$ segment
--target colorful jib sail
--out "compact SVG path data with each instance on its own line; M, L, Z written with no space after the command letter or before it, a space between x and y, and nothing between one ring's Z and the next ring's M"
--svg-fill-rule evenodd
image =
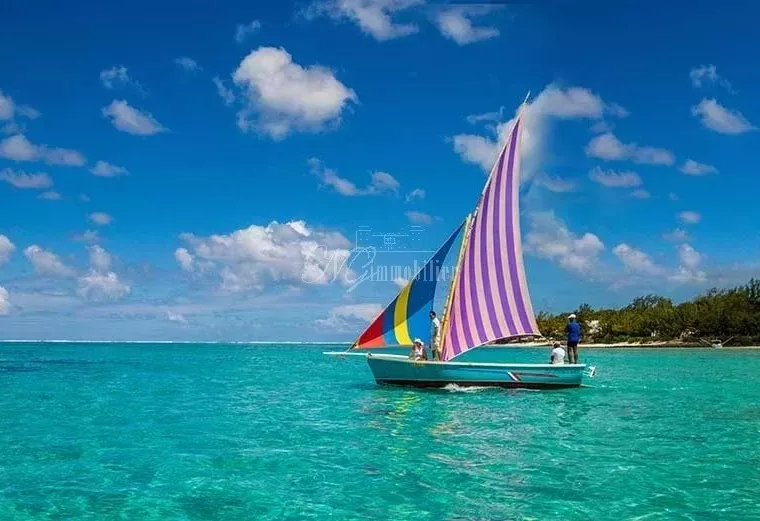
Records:
M443 329L443 360L447 361L471 349L498 339L520 336L540 335L529 295L523 262L519 218L519 147L522 122L518 113L510 134L494 165L468 231L465 232L464 244L454 277Z
M463 222L420 270L406 285L395 298L371 323L353 344L352 349L373 348L396 346L411 346L415 337L420 337L426 344L430 338L431 327L429 313L432 309L435 292L443 263L454 241L463 227Z

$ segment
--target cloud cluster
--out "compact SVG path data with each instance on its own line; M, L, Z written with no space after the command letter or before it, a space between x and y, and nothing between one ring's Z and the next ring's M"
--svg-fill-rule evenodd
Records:
M302 284L327 284L334 281L349 285L355 275L347 264L350 254L350 242L339 232L312 229L305 221L291 221L283 224L274 221L265 226L253 225L225 235L214 235L203 237L183 233L182 238L187 246L176 250L175 257L185 271L195 271L203 262L207 271L215 270L221 278L221 289L231 292L262 289L269 283Z
M343 111L358 100L356 93L338 80L330 69L319 65L302 66L294 62L291 55L282 48L260 47L246 56L231 77L239 90L237 98L243 101L243 108L238 111L237 118L238 125L243 131L256 130L278 140L295 131L314 132L320 131L331 125L337 125L340 121Z

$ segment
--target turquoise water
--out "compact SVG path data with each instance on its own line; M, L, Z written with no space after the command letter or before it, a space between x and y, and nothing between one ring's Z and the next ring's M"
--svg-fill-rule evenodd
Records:
M760 351L704 350L585 350L580 354L600 370L590 387L557 391L424 391L375 386L364 359L332 359L321 354L325 346L151 344L0 344L0 520L214 520L351 519L448 520L741 520L760 518ZM547 349L511 350L518 360L545 361Z

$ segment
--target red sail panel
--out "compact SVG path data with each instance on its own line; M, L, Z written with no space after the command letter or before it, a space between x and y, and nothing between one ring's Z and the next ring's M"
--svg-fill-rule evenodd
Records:
M380 314L370 326L365 331L356 342L354 346L356 348L360 348L381 347L386 345L383 337L384 332L383 324L385 317L387 311Z

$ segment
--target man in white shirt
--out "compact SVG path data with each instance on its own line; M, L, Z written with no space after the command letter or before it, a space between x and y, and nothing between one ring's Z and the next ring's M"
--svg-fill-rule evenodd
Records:
M559 342L555 342L552 349L551 354L551 364L564 364L564 361L566 353L564 349L561 346Z
M434 360L440 360L440 344L441 322L437 317L435 312L431 310L429 314L432 324L432 329L431 346L432 356Z

